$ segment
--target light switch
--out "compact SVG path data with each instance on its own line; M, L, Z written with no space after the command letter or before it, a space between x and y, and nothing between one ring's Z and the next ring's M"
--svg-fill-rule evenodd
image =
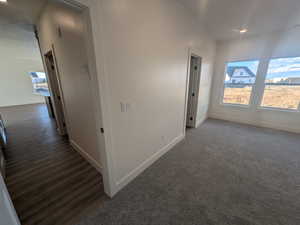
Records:
M124 103L120 102L121 112L125 112L126 111L126 107Z
M126 112L130 111L131 107L130 103L126 103Z

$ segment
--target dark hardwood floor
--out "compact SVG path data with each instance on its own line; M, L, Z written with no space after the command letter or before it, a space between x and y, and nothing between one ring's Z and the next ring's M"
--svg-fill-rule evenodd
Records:
M64 225L77 223L76 219L89 211L94 204L100 204L105 198L101 175L70 146L67 139L58 135L55 126L55 122L49 118L46 106L42 104L29 105L0 108L0 112L4 119L7 128L8 140L8 145L6 151L7 159L6 178L6 182L18 215L23 225L52 225L59 224Z

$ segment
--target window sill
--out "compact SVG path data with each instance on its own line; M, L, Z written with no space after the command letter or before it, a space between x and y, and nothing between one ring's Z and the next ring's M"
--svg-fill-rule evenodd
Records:
M249 109L250 107L250 105L237 104L231 103L225 103L221 102L220 105L226 107L231 107L238 108Z
M282 112L295 113L299 113L300 111L296 109L287 109L272 107L262 106L258 106L257 109L261 111L269 111Z

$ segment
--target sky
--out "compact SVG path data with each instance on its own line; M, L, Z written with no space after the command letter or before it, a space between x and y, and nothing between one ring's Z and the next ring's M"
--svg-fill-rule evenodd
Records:
M285 78L286 77L300 77L300 57L296 57L294 58L284 58L274 59L270 61L267 77L267 79L270 78L274 78L281 77Z
M296 57L292 58L284 58L272 59L270 62L268 71L267 75L267 79L282 77L282 78L291 77L300 77L300 57ZM256 74L258 67L259 61L244 61L242 62L232 62L228 63L228 66L246 66L255 74Z

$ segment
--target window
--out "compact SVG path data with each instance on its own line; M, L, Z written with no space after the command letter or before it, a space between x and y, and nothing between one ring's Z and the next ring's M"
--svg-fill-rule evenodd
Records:
M31 72L29 73L32 81L33 87L33 91L35 94L39 94L45 96L50 96L49 90L47 82L46 75L44 72Z
M224 84L224 88L223 103L232 104L249 105L252 91L253 87L255 83L257 71L258 69L259 61L255 60L256 61L251 61L231 62L227 63L226 70L226 74Z
M262 107L271 107L285 109L296 110L299 108L300 98L300 57L294 57L292 58L282 58L274 59L270 60L267 74L265 82L265 88L262 103Z

